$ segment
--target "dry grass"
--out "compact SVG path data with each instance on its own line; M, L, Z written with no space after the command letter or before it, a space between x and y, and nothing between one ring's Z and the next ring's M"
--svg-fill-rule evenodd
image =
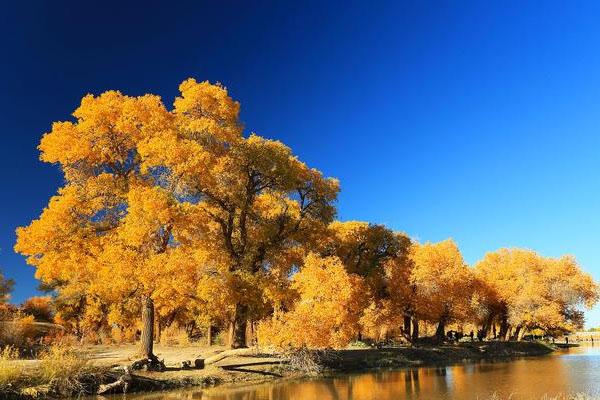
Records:
M36 371L35 377L41 385L48 385L59 393L76 393L83 392L84 388L82 382L84 377L90 374L91 370L87 360L75 352L72 348L61 346L52 346L41 354L39 367Z
M6 346L0 353L0 393L3 393L11 391L13 387L22 377L22 368L14 361L18 359L18 352L14 347Z
M35 367L26 369L18 360L18 352L7 346L0 354L0 398L12 396L18 396L35 398L49 395L68 396L89 392L89 387L94 385L101 376L101 371L91 366L88 361L70 347L62 345L54 345L41 352L40 361Z

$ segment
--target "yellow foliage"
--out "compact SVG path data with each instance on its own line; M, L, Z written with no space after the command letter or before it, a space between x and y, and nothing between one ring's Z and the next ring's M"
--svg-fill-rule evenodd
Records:
M531 250L517 249L502 249L488 254L475 266L479 279L489 287L492 293L488 298L487 306L495 312L502 321L513 326L530 329L541 328L547 331L570 331L581 328L583 323L582 306L591 306L599 299L598 287L589 274L582 273L574 257L549 258L543 257Z
M413 266L409 282L413 285L415 292L417 313L419 318L432 322L441 322L445 324L456 319L464 319L468 315L471 296L473 292L473 279L472 272L464 261L457 245L451 240L447 240L437 243L415 244L411 249L410 256Z
M55 122L39 144L40 160L60 165L66 182L51 199L37 220L17 229L16 251L26 256L42 283L55 291L56 321L81 337L99 341L116 335L120 341L140 327L138 317L144 299L150 298L160 322L230 325L243 338L244 322L264 320L259 333L266 341L281 346L339 347L349 342L361 329L373 336L381 336L382 330L397 331L404 316L444 325L456 321L489 324L501 314L504 322L526 327L569 330L582 322L578 306L594 304L599 298L592 278L582 273L573 258L547 259L522 251L502 251L486 256L473 274L453 241L412 245L408 237L382 226L359 221L333 222L339 182L300 161L285 144L251 133L246 136L239 118L240 106L222 85L188 79L181 83L172 110L165 107L161 98L152 94L134 97L114 91L84 96L70 121ZM9 288L0 277L0 302L5 301ZM43 309L41 302L32 300L31 309Z
M272 320L263 322L259 325L258 332L259 343L267 344L282 348L288 347L331 348L345 347L355 336L358 332L360 319L364 305L363 294L365 290L363 279L356 275L348 273L338 257L328 257L322 258L314 254L310 254L306 257L303 269L294 276L292 286L299 294L299 298L291 312L276 314Z
M114 91L85 96L73 114L74 120L54 123L39 145L42 161L61 164L66 184L51 199L39 218L26 227L18 228L15 250L25 255L29 264L36 266L36 277L58 292L60 319L71 318L70 326L84 333L110 332L108 323L116 323L123 329L126 319L141 308L130 299L152 298L159 315L180 314L191 320L235 320L262 317L286 297L281 280L275 285L263 282L267 277L280 275L292 268L280 254L290 254L305 243L318 237L335 215L334 203L339 187L337 180L326 178L297 159L286 145L254 134L244 137L239 117L240 105L230 97L223 85L189 79L181 83L173 110L168 110L157 95L133 97Z
M190 344L190 339L187 333L184 329L174 324L162 330L160 340L161 344L168 346L184 346Z

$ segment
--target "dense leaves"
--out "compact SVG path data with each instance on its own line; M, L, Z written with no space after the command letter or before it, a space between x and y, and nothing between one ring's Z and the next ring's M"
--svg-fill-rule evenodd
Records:
M257 326L260 341L280 346L337 347L364 336L378 340L395 335L411 341L419 337L419 323L435 326L437 339L443 339L448 325L460 330L467 323L486 337L498 324L501 338L537 328L552 332L572 330L582 325L582 306L590 306L598 300L596 285L571 257L548 259L526 250L510 249L488 254L474 269L467 265L454 241L420 244L384 226L357 221L335 221L339 183L301 162L284 143L245 132L239 117L240 106L221 85L189 79L183 82L172 109L168 109L157 95L128 96L116 91L84 96L71 121L55 122L39 143L40 160L59 165L66 179L37 219L17 230L16 251L26 256L45 288L53 294L51 307L46 300L32 299L28 305L39 318L54 320L81 337L103 332L122 338L135 338L141 333L144 355L152 358L152 329L179 327L192 336L199 332L227 331L231 347L245 346ZM12 284L0 276L0 300L5 301Z

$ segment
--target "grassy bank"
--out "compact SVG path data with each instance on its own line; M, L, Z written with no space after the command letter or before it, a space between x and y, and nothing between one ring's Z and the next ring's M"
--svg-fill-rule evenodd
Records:
M197 358L199 349L194 347L169 349L164 349L165 354L174 356L166 359L167 372L134 372L128 391L153 391L192 386L205 387L226 383L256 383L270 380L382 368L398 368L433 365L446 365L467 361L541 355L549 353L552 349L542 344L527 342L485 342L450 346L406 347L379 349L353 349L322 352L307 351L284 354L258 354L252 350L232 353L225 357L224 349L204 348L201 354L205 360L217 360L208 364L204 369L180 369L181 361ZM25 365L6 353L0 360L0 397L17 399L56 398L86 393L95 393L101 384L113 382L123 375L122 369L111 368L115 364L111 358L107 358L107 347L95 353L89 349L84 355L65 348L53 348L36 361ZM105 359L111 360L110 364L106 363ZM119 362L123 365L129 362Z
M41 353L40 357L34 365L27 361L18 359L16 351L9 347L4 349L0 354L0 397L5 399L53 398L66 397L83 393L89 393L101 382L112 378L110 371L106 367L94 366L71 348L59 346L55 346L47 349Z
M291 354L245 354L228 357L201 370L183 370L171 368L164 372L148 372L137 374L155 382L154 386L162 389L189 386L205 387L220 384L229 384L256 383L273 380L325 375L343 372L365 371L375 369L393 369L410 367L450 365L466 361L490 360L529 356L538 356L548 354L554 350L542 343L522 342L486 342L448 346L405 347L378 349L352 349L321 352L308 351Z

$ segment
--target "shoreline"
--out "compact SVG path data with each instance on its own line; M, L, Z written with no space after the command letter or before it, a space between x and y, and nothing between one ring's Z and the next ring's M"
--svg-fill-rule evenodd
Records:
M540 356L552 353L554 349L548 345L536 342L477 342L454 345L402 347L375 349L359 349L333 350L325 352L307 352L311 354L318 354L319 372L298 370L289 364L287 359L280 355L248 353L240 354L225 358L202 369L182 369L171 367L163 372L150 372L136 371L131 374L132 381L127 392L134 393L156 392L189 388L206 389L218 386L241 386L293 379L316 379L346 373L357 373L375 370L387 370L422 367L441 367L466 362L474 362L500 360L509 360L523 357ZM98 367L87 376L80 377L85 384L85 394L95 394L100 384L117 381L123 372L105 367ZM26 400L44 398L68 398L57 393L32 390L24 393L7 395L2 393L8 399ZM102 395L121 394L122 390L117 390Z
M155 372L135 372L135 377L152 380L151 387L136 388L135 392L146 392L168 390L190 387L201 389L225 385L250 385L280 380L318 378L347 373L357 373L377 370L448 366L464 362L472 362L502 360L506 361L523 357L543 356L551 353L555 350L547 345L535 342L483 342L481 343L465 343L458 345L401 347L394 348L334 350L327 352L321 360L323 370L317 373L313 373L292 369L282 357L279 364L273 362L265 365L250 362L254 357L248 356L248 361L223 367L217 365L198 370L190 370Z

